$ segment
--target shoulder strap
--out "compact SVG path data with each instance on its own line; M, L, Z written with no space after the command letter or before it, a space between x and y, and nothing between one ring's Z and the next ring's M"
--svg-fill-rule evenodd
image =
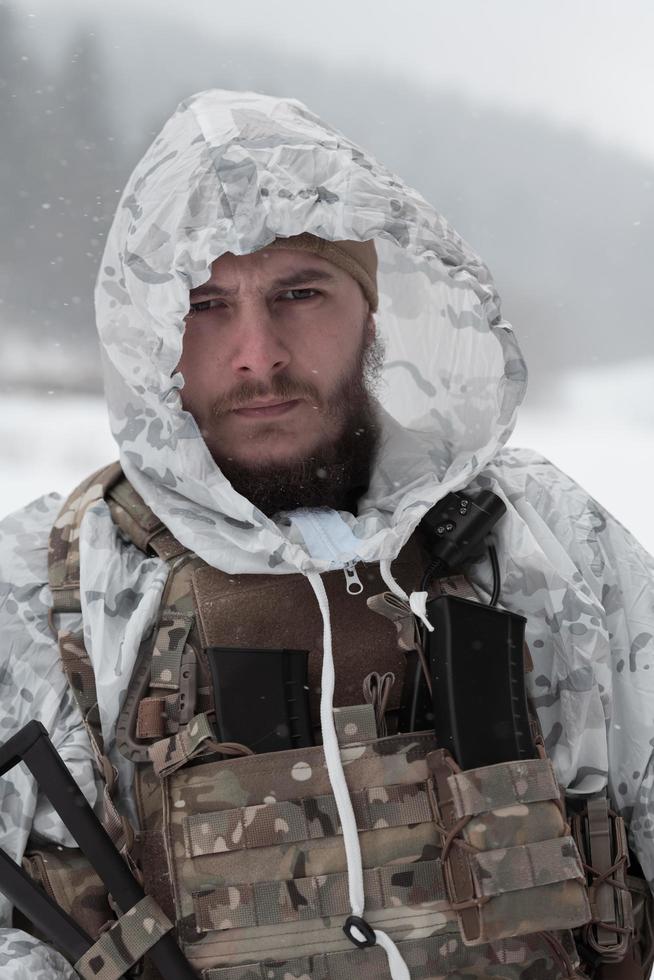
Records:
M63 669L81 712L97 758L102 759L103 747L94 673L92 665L84 644L83 631L73 632L58 628L53 620L56 614L68 612L81 612L79 533L83 518L88 509L104 497L110 487L123 477L122 470L118 462L114 462L91 475L74 490L65 502L51 530L48 551L48 575L52 601L49 617L50 626L57 639Z
M127 479L121 474L122 478L109 486L107 490L107 501L114 521L129 540L146 553L155 554L167 562L189 551L174 536L148 506Z
M56 519L50 534L48 553L48 579L53 601L52 613L81 611L79 587L80 581L79 530L86 511L105 496L109 489L123 477L122 470L117 461L97 471L80 484L71 494L65 502Z
M83 629L75 632L56 628L53 617L62 612L81 612L79 539L82 521L88 509L101 500L107 500L114 521L126 537L143 550L168 560L186 551L144 502L125 477L119 462L114 462L94 473L76 488L65 502L51 530L48 555L48 576L52 599L49 621L58 642L63 669L81 712L100 771L104 778L105 825L114 841L123 840L128 848L131 835L126 820L118 814L112 799L116 781L116 772L105 755L98 707L94 670L84 642Z
M88 509L102 499L106 499L114 521L126 537L144 551L156 554L165 560L170 560L186 551L145 503L125 477L119 462L114 462L92 474L75 489L64 503L50 533L48 555L48 576L52 599L50 614L50 625L58 640L63 667L95 745L102 749L94 674L91 662L84 645L83 634L56 630L52 616L58 613L81 612L79 539L82 521Z

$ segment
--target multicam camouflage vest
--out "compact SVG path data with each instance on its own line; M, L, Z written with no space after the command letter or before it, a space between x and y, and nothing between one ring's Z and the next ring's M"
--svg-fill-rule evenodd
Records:
M105 824L139 868L146 890L175 927L179 944L202 980L258 980L388 978L386 955L378 946L355 948L341 929L349 910L346 864L338 816L321 745L257 755L226 756L229 746L216 753L211 717L213 702L205 651L211 645L309 650L309 684L313 718L318 716L322 629L319 610L305 576L225 575L185 549L157 519L114 464L85 481L66 502L50 538L50 568L53 614L80 609L78 532L86 508L104 497L119 530L145 553L165 559L170 569L156 628L143 642L117 729L117 746L135 765L134 793L140 828L135 837L114 804L115 774L103 753L93 673L82 635L58 632L63 666L79 703L106 781ZM341 570L323 576L332 614L336 676L335 717L345 774L354 807L363 858L367 922L391 934L416 980L450 977L553 978L578 976L579 961L570 929L589 923L591 913L584 869L564 811L552 766L546 756L462 773L429 731L395 733L405 656L414 638L411 614L387 603L377 566L368 565L361 574L364 588L360 596L348 593ZM32 872L96 936L110 913L97 880L75 852L69 856L31 851L25 862ZM394 573L408 592L418 587L427 559L414 535L394 564ZM615 945L624 944L624 935L614 932Z

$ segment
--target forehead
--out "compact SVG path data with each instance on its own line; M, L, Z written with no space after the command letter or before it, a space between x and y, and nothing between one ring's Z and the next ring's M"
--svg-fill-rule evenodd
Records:
M306 273L310 277L314 272L317 277L326 281L328 277L335 283L347 281L351 277L341 269L314 253L305 250L275 248L244 255L237 255L226 253L212 263L209 281L191 292L200 292L209 285L227 288L243 285L253 285L264 287L283 279Z

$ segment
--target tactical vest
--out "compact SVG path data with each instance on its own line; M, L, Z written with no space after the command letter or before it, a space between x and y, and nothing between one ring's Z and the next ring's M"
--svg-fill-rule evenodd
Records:
M349 910L346 865L340 825L321 746L260 754L226 755L235 748L214 745L212 689L204 650L213 645L309 650L309 685L313 718L318 718L322 624L314 594L304 575L228 575L210 566L178 543L113 464L85 481L65 503L51 535L49 565L54 614L80 610L79 529L87 507L104 498L121 533L145 553L165 560L170 568L156 627L142 644L116 731L117 746L135 765L134 795L140 828L135 835L115 804L115 773L104 755L93 672L81 633L57 632L63 667L80 706L105 782L105 825L141 875L146 891L174 926L180 946L202 980L336 980L390 977L385 953L376 945L356 949L341 929ZM462 772L429 731L396 734L392 720L398 707L406 654L414 641L413 615L386 600L377 564L363 566L361 595L348 593L342 570L323 575L330 606L336 679L334 713L345 774L355 813L363 860L367 923L392 935L415 980L465 976L504 978L566 978L582 976L571 928L580 927L590 943L600 930L619 960L625 954L628 926L609 917L608 934L567 821L554 771L542 748L540 758ZM32 850L24 864L94 936L99 936L109 912L97 879L78 854ZM418 588L427 559L414 535L392 566L407 593ZM623 889L625 856L603 876L600 891ZM461 579L437 587L461 589Z

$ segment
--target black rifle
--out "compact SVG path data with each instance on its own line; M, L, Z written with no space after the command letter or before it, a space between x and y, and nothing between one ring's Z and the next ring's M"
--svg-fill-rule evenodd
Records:
M145 897L145 893L132 874L55 749L44 726L40 722L31 721L0 747L0 778L23 761L102 880L122 914L126 913ZM28 920L75 964L94 944L94 940L31 879L4 851L0 848L0 889ZM160 938L147 953L165 980L198 980L196 974L169 932Z

